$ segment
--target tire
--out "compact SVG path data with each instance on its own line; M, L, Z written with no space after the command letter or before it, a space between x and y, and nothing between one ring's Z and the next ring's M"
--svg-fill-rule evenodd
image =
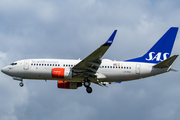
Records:
M86 89L87 93L92 93L92 88L91 87L87 87Z
M21 82L19 83L20 87L23 87L25 85Z
M84 84L85 87L89 87L90 86L90 82L89 81L85 81Z

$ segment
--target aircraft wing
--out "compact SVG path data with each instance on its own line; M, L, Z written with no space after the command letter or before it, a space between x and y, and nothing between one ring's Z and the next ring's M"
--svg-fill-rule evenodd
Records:
M94 76L101 63L101 60L100 60L105 53L111 45L112 44L117 31L118 30L115 30L107 41L97 49L88 56L85 58L71 69L76 72L77 72L77 71L85 73L88 75L92 75Z

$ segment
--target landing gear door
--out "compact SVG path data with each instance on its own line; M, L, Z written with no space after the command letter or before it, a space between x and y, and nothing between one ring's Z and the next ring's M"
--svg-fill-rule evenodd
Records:
M24 68L24 70L28 70L29 68L29 60L24 60L23 70Z
M136 74L140 74L141 70L141 64L136 64Z

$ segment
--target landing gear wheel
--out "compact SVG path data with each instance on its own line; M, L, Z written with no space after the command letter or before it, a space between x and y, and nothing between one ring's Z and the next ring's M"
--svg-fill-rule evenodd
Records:
M84 80L84 85L86 88L87 93L92 93L92 88L90 87L91 83L89 79L88 81L88 77L85 77Z
M20 87L23 87L25 85L23 84L25 83L21 82L19 83Z
M92 93L92 88L91 87L87 87L86 89L87 93Z
M90 86L90 82L88 81L84 81L84 85L85 87L89 87Z

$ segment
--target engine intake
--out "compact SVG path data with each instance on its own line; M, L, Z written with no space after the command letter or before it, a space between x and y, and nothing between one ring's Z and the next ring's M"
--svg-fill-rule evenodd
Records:
M52 78L59 79L72 79L72 69L64 68L53 68L52 71Z

